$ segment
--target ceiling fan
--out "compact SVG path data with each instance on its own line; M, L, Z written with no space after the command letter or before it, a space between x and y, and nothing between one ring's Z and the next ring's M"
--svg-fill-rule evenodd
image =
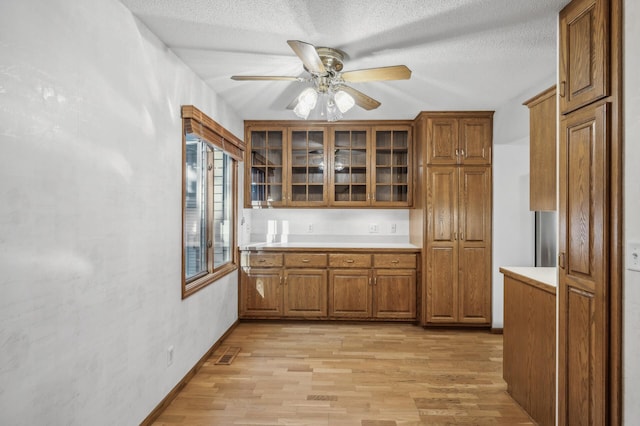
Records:
M355 104L366 110L371 110L381 106L380 102L349 86L345 83L409 79L412 71L404 65L355 70L342 72L344 60L348 55L339 49L324 47L317 47L305 42L290 39L287 43L301 60L310 77L278 76L251 76L235 75L230 78L234 80L270 80L312 82L313 86L305 89L289 104L288 109L292 109L298 117L307 119L310 113L316 106L318 99L321 98L322 109L320 115L326 114L327 121L335 121L342 118L342 114L351 108Z

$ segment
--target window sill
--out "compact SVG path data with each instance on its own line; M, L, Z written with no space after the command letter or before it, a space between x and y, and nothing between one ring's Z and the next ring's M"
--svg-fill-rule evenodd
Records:
M198 279L183 285L182 299L186 298L218 280L227 275L237 270L238 266L232 263L228 263L220 268L214 272L206 275Z

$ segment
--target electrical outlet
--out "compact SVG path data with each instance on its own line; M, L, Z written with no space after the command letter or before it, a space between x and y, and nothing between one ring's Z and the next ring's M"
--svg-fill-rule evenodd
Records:
M370 224L369 227L369 233L377 233L379 232L379 228L377 224Z
M169 346L167 350L167 366L171 366L173 364L174 354L174 348L173 346Z
M307 227L307 233L313 233L314 228L313 223L309 223Z
M627 250L627 269L629 270L636 271L640 272L640 243L636 242L629 242Z
M397 226L394 222L394 224L391 224L391 233L396 233L397 231Z

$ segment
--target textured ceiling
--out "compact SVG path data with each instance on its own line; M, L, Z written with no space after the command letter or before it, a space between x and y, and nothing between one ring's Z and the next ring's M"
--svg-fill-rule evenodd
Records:
M538 83L550 80L556 73L556 40L558 11L570 0L231 0L120 0L244 119L296 119L295 114L285 108L308 83L277 81L232 81L231 75L279 75L306 76L302 63L285 42L290 39L341 49L349 55L343 71L402 64L407 65L413 72L410 80L381 82L351 83L353 87L380 101L382 106L369 112L356 107L346 113L344 119L412 119L422 110L495 109Z

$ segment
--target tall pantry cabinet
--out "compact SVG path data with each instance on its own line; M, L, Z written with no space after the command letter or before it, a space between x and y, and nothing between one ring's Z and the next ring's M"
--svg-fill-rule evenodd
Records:
M422 325L442 325L459 324L489 326L491 322L491 233L492 211L492 177L491 161L493 112L458 112L444 113L422 112L416 119L416 125L418 168L417 197L422 199L416 203L417 213L412 214L412 222L422 224L422 229L412 230L413 239L417 234L423 239L420 244L424 246L423 261L423 286L421 320Z
M621 33L622 4L620 0L572 0L559 14L560 53L558 90L560 127L559 142L559 217L558 304L558 425L579 425L621 424L621 287L622 160Z

